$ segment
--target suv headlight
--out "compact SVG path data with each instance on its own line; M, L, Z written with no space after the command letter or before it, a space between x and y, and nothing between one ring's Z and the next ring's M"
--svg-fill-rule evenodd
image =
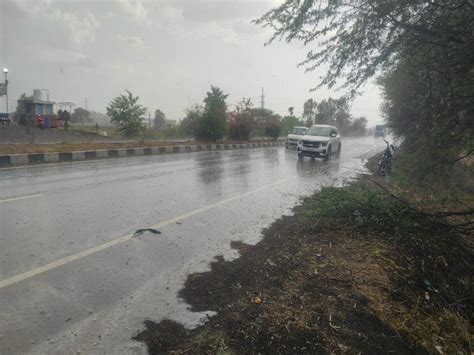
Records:
M328 144L327 140L326 142L321 142L322 147L323 146L326 146Z

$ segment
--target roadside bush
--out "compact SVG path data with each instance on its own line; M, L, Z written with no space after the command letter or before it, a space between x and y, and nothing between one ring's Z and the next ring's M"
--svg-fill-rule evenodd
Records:
M381 187L365 185L354 185L341 188L326 187L309 199L305 216L310 224L315 229L322 229L373 232L384 235L401 236L422 231L455 232L466 234L472 233L474 224L471 220L473 212L468 210L447 210L445 205L442 209L429 208L423 199L418 202L408 203L404 196L399 196ZM430 206L443 206L437 202L431 201Z
M295 126L305 126L304 122L298 118L293 116L285 116L281 121L281 132L284 136L285 135L291 132Z
M396 201L387 198L381 193L375 189L371 188L356 186L342 187L344 188L325 187L308 201L308 210L305 215L310 222L313 228L318 229L347 230L370 230L378 232L383 232L390 230L396 232L401 230L405 230L411 226L413 221L411 219L406 219L407 210L404 206L400 206Z
M185 118L181 121L180 126L180 130L185 137L191 137L196 136L196 132L197 122L202 115L204 109L199 105L192 105L185 110L186 114Z
M272 115L269 119L264 122L264 129L265 135L274 139L275 141L280 136L281 128L281 122L278 116L276 115Z
M238 103L235 111L229 113L228 129L228 134L230 139L237 140L248 140L251 132L255 126L255 121L250 111L252 105L249 99L244 99Z

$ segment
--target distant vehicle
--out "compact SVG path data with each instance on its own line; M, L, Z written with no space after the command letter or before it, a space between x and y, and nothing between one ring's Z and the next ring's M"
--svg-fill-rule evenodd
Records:
M336 127L329 125L313 125L301 139L299 140L297 150L299 159L305 156L316 158L321 158L326 161L330 159L334 154L338 158L341 152L341 138Z
M385 136L385 125L376 125L375 128L375 132L374 134L375 138L380 137L384 138Z
M305 135L308 129L307 127L297 126L298 127L294 127L292 131L288 134L286 142L286 149L292 148L296 148L301 137Z

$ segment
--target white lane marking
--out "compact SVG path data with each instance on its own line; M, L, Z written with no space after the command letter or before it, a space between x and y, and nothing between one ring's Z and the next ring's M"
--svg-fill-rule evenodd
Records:
M25 280L51 270L91 255L119 244L129 241L134 238L134 234L132 233L104 243L74 254L65 257L15 276L0 281L0 289ZM253 194L296 178L297 177L289 177L276 182L245 193L228 198L201 208L199 208L166 221L161 222L151 227L151 228L158 229L209 210L249 195Z
M43 196L43 194L31 194L33 195L28 195L24 196L14 197L1 200L0 198L0 203L15 201L20 200L32 198L36 197Z

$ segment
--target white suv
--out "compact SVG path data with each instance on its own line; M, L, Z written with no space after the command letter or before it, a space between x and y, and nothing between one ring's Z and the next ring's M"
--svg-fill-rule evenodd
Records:
M288 133L286 144L286 149L292 148L296 148L298 144L298 142L306 133L308 129L307 127L297 126L295 127L294 127L292 131Z
M305 156L316 158L322 158L325 160L329 160L334 155L339 158L341 150L341 139L336 127L328 125L313 125L307 132L298 142L297 150L299 159Z

